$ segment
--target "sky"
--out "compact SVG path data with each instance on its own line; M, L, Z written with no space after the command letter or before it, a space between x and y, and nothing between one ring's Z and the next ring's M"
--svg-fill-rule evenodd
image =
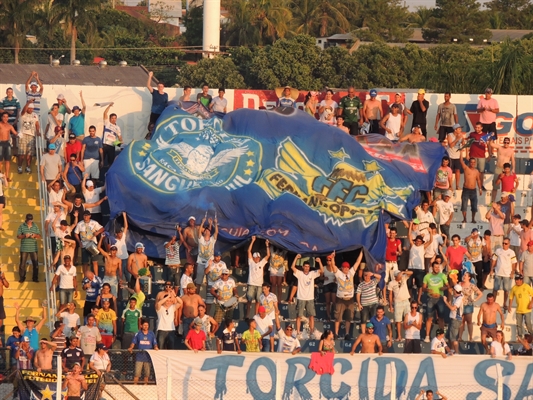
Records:
M404 0L404 4L408 7L410 11L414 11L419 7L426 7L430 8L435 6L435 0ZM491 0L482 0L478 2L482 4L483 4Z

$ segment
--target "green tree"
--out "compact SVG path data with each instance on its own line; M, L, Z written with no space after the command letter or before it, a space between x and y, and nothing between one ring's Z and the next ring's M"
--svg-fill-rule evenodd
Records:
M199 6L197 7L191 7L184 17L183 22L186 30L181 36L184 45L191 46L202 46L203 30L203 6Z
M533 61L533 41L529 39L520 41L506 41L500 45L501 54L499 60L496 60L494 68L495 73L493 85L495 92L516 95L533 94L533 73L531 70L531 65Z
M421 7L417 7L417 9L415 12L411 13L410 19L411 23L420 28L425 28L427 25L428 20L433 16L433 8Z
M291 4L291 8L293 16L293 24L295 27L295 32L305 34L317 35L321 37L325 37L335 33L343 33L350 30L350 24L349 20L354 14L343 0L294 0Z
M201 87L205 81L210 87L239 88L246 88L244 79L231 59L225 57L219 56L214 58L203 58L195 65L186 65L181 68L176 79L180 86L189 85L193 87Z
M280 38L284 38L287 33L289 32L292 19L292 14L290 9L284 0L251 0L253 13L253 19L252 24L256 24L259 28L259 45L273 42Z
M524 13L529 4L529 0L492 0L484 5L489 9L489 14L497 14L497 18L500 22L499 27L494 29L529 29L524 26Z
M480 4L475 0L436 0L436 5L433 15L427 22L427 28L423 28L423 36L425 40L442 43L450 43L455 39L460 43L468 43L471 37L475 43L482 43L483 39L489 39L491 35L488 29L488 23L486 14L480 11Z
M256 75L253 69L253 60L258 51L258 47L253 47L251 48L242 46L229 49L230 56L239 73L243 76L246 87L254 87L255 85Z
M33 17L35 10L36 0L30 0L24 1L16 0L2 0L0 10L0 24L7 33L7 42L14 47L14 60L15 64L19 64L19 54L21 46L25 41L25 36L30 29L33 23Z
M65 30L71 38L70 63L76 59L76 44L80 28L93 29L97 26L95 25L96 15L92 12L99 12L101 8L101 0L53 0L52 6L52 10L54 21L65 24L64 25Z
M249 0L233 0L226 3L226 8L229 14L229 22L224 28L224 41L227 45L236 46L250 46L258 43L259 39L259 30L257 26L252 23L254 10Z
M359 0L360 6L360 16L361 22L360 27L367 29L366 35L373 40L381 39L387 42L406 42L413 32L409 27L410 14L407 7L403 6L401 0Z

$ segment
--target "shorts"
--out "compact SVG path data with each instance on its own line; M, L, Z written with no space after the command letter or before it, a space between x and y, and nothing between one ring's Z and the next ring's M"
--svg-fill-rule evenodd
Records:
M410 301L408 300L401 300L403 301L398 301L394 303L394 318L395 322L401 322L406 314L410 312Z
M196 277L194 281L195 284L199 285L203 284L205 277L205 270L207 266L208 261L198 260L197 263L196 273Z
M262 293L262 288L263 287L259 286L248 285L247 290L247 299L250 303L254 299L258 304L260 300L260 296Z
M439 142L443 142L447 138L447 134L452 133L454 132L453 127L447 126L440 126L438 130L438 140Z
M457 341L459 337L459 329L461 324L461 320L455 319L453 319L450 324L449 333L449 339L452 341Z
M314 300L297 300L297 304L298 316L300 318L305 315L305 311L307 311L307 316L310 317L314 317L316 314L315 309L315 305Z
M496 167L494 171L492 183L493 185L493 190L496 190L500 187L496 183L499 178L500 174L503 172L503 168L499 167Z
M464 305L463 310L463 315L465 315L472 314L474 310L474 305L472 304L468 304L470 305Z
M271 277L284 277L285 273L285 269L283 267L275 269L276 268L269 268L269 272Z
M100 176L99 161L98 159L84 159L83 162L85 169L85 173L89 175L90 178L98 180Z
M149 377L150 373L150 362L135 361L135 372L134 376L138 378L140 377L142 372L144 372L144 377Z
M512 280L510 277L494 276L494 291L497 291L502 289L505 292L509 292L512 288Z
M485 171L486 159L484 158L475 158L476 162L476 168L479 172L483 174Z
M324 289L324 293L336 293L337 291L337 284L335 283L330 283L325 285L324 284L323 291Z
M483 265L483 273L485 274L489 274L491 269L491 262L490 260L488 261L482 261ZM481 279L481 277L478 278Z
M36 154L36 140L35 136L24 134L20 139L18 145L18 154L21 155L28 155L35 156Z
M497 324L495 323L490 325L484 324L482 324L480 331L482 336L484 335L493 339L497 338L496 337L497 329Z
M394 271L398 270L398 265L397 261L386 261L385 264L385 276L384 283L386 284L391 280L394 278Z
M450 167L453 172L462 170L461 169L461 164L459 159L454 159L450 158Z
M59 292L60 304L67 304L73 301L74 289L65 289L59 288Z
M343 316L346 309L350 310L349 311L349 314L348 321L352 321L354 317L355 305L353 298L348 300L347 300L337 297L334 314L335 316L335 320L336 322L340 322L343 320Z
M425 275L425 271L424 270L412 269L408 269L413 272L412 277L415 281L417 288L422 288L423 284L423 280Z
M446 189L435 187L433 191L433 198L435 198L435 199L440 195L442 197L444 197L444 195L449 189L450 188Z
M482 124L483 128L483 132L486 133L490 132L497 133L496 124L494 121L493 123L487 124Z
M1 205L5 206L6 202L5 196L0 196L0 205Z
M113 342L113 335L103 335L102 333L101 338L101 342L109 349L111 349Z
M468 200L470 200L471 210L473 213L477 212L478 197L477 194L476 189L473 189L463 188L461 196L461 209L462 213L467 211Z
M377 303L376 303L368 305L364 305L361 311L361 324L366 324L370 319L372 317L376 314L376 309L378 305Z
M445 305L442 299L442 297L437 298L433 297L430 297L427 303L426 312L427 312L426 317L433 318L434 313L437 312L438 317L444 317L445 311Z
M420 339L406 339L405 341L404 350L404 354L407 353L412 354L410 353L416 354L420 354L421 352L421 344Z
M87 250L83 248L81 250L82 260L82 264L88 264L92 262L92 254Z
M346 127L350 129L349 130L350 135L355 136L359 135L360 133L359 124L358 120L354 121L347 121L345 117L345 122L342 124Z
M9 141L0 141L0 162L3 161L10 161L11 151L11 146Z

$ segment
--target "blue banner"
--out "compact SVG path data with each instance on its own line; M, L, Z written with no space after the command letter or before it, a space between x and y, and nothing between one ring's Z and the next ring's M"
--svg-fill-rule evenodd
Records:
M392 216L410 221L413 208L419 203L419 190L431 190L445 149L438 143L394 144L379 135L368 135L356 140L335 127L327 126L301 111L292 109L258 110L240 109L220 117L207 113L205 109L189 104L187 112L175 106L168 107L160 117L151 140L134 141L123 150L110 169L106 178L112 217L125 210L128 214L132 234L129 245L142 238L149 256L164 257L163 240L174 234L176 223L185 226L189 216L195 216L198 222L205 214L218 218L220 229L217 249L241 243L252 235L263 237L291 251L304 254L354 250L362 246L378 261L383 261L386 237L383 223Z

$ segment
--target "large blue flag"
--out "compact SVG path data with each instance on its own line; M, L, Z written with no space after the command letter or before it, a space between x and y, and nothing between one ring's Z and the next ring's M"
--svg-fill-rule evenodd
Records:
M419 190L431 190L445 149L438 143L394 144L379 135L367 135L356 140L337 128L325 125L302 111L291 109L259 110L239 109L219 118L194 105L188 105L188 112L175 106L168 107L160 117L152 139L131 142L114 162L106 178L112 217L125 210L128 214L132 235L129 245L142 238L149 256L164 257L163 241L175 233L175 224L185 225L190 215L199 220L205 215L218 218L220 228L218 248L241 243L253 235L263 237L291 251L305 254L352 250L363 246L378 261L383 261L386 242L384 224L391 216L410 221L413 209L420 201Z

